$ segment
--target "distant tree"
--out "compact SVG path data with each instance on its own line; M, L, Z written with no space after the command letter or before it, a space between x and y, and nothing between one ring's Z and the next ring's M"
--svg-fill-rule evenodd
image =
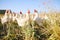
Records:
M4 14L6 10L0 10L0 14Z

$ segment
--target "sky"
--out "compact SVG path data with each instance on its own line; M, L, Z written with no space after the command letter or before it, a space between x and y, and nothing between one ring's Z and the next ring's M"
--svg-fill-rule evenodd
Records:
M60 0L0 0L0 10L10 9L15 12L19 12L22 11L24 13L28 12L26 11L29 10L33 13L34 9L38 10L38 12L43 11L55 10L59 10L60 12Z

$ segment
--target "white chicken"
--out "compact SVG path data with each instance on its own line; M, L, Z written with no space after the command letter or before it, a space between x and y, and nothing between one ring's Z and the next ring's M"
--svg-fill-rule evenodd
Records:
M13 23L16 19L17 17L17 14L14 12L13 11L12 18Z
M20 12L20 18L23 18L23 15L21 11Z
M38 16L38 14L37 10L34 10L34 15L35 15L33 19L33 21L34 21L39 25L41 26L42 25L41 21L42 23L42 19Z
M16 18L17 22L19 26L24 26L27 21L29 20L29 16L27 12L26 17L22 16L20 18ZM21 12L20 13L21 15Z
M19 26L23 26L25 21L24 19L26 18L23 18L22 13L21 11L20 13L20 17L16 17L16 20Z
M7 22L8 20L8 10L6 10L5 14L1 19L1 23L3 24Z
M28 12L26 14L26 19L27 21L30 20L30 10L28 10Z
M8 13L9 15L9 19L7 20L11 21L12 19L12 13L10 9Z

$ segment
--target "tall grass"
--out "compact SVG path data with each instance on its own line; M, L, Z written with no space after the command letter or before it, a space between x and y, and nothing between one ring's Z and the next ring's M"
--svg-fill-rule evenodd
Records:
M49 20L46 20L44 19L44 20L42 20L43 22L42 22L42 26L38 25L35 21L32 20L30 20L25 23L25 26L22 26L22 27L18 26L17 22L15 21L15 22L13 22L11 21L11 22L6 23L3 25L0 23L0 27L1 29L0 29L1 31L0 31L0 38L1 40L60 40L60 14L59 15L55 13L55 14L45 14L48 15L49 18ZM4 27L5 29L2 28L1 27ZM3 33L4 32L4 35L2 35ZM6 31L5 30L6 30ZM5 31L5 32L4 31Z

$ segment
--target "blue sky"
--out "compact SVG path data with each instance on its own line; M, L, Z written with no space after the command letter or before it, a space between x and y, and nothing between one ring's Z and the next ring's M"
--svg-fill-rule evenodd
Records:
M15 12L17 12L22 11L23 13L27 12L28 9L31 10L32 13L35 8L36 10L37 8L38 12L43 11L45 11L49 10L48 7L51 9L56 10L60 10L60 0L0 0L0 9L10 9ZM44 6L44 4L45 4L45 5Z

